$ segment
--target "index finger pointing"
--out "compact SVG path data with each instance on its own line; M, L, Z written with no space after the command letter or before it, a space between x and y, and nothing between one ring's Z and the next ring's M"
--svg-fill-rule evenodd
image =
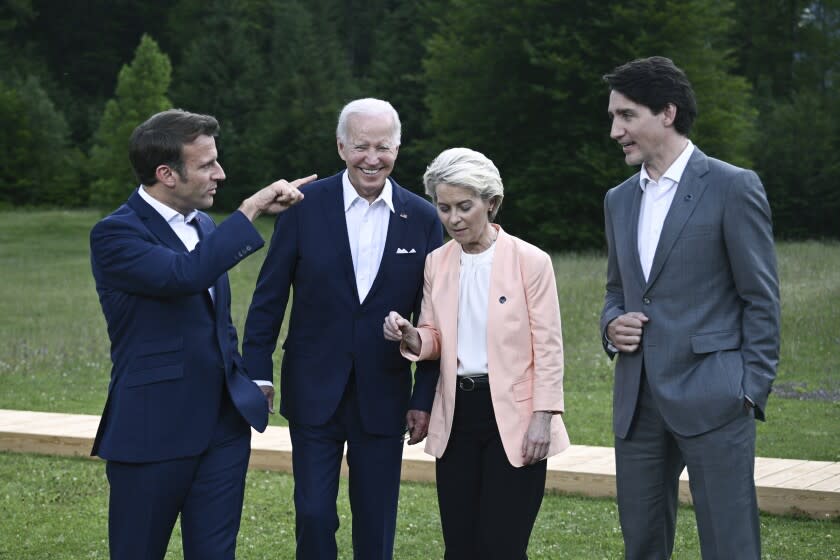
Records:
M311 182L317 179L317 174L312 174L306 177L297 179L288 184L295 188L299 188L303 185Z

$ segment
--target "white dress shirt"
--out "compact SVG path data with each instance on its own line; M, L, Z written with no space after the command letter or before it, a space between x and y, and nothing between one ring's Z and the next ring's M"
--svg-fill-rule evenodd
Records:
M358 293L359 301L363 302L376 278L383 254L386 241L390 214L394 212L392 197L393 190L390 179L386 179L385 184L379 196L372 204L360 197L350 182L347 170L342 175L343 194L346 223Z
M694 148L693 143L689 140L687 145L678 157L657 181L653 181L643 164L640 175L640 186L643 191L638 226L638 251L645 279L648 279L663 226L682 175Z
M490 276L495 249L495 243L483 252L476 254L461 252L459 286L459 300L457 326L457 355L458 361L457 376L488 374L487 341L487 317L488 313Z
M159 213L186 247L189 252L192 252L199 241L198 231L197 230L198 224L194 226L189 223L197 216L197 210L193 210L186 215L184 215L159 201L147 193L144 186L141 185L138 191L139 195L154 209ZM215 302L215 290L212 285L209 290L212 301Z

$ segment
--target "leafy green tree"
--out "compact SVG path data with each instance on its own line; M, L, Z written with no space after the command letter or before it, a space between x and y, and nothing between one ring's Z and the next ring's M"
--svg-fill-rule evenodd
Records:
M171 67L168 57L160 51L156 42L144 34L136 51L133 61L120 70L114 99L107 101L90 156L91 171L94 177L91 187L90 203L102 207L112 207L123 202L137 183L128 159L128 140L133 129L153 114L172 107L166 95L171 79Z
M207 5L206 32L191 41L181 66L176 70L172 97L185 109L214 114L221 123L220 160L229 178L216 201L220 208L231 207L254 188L280 177L291 178L315 172L322 176L336 171L335 120L342 104L357 92L348 61L338 39L335 1L259 0L229 2L220 0Z
M425 103L427 92L423 64L426 53L426 40L436 28L435 19L439 1L421 0L394 0L381 16L373 37L371 61L366 79L363 83L362 96L382 98L390 101L399 113L402 124L402 142L394 175L404 187L411 189L419 194L423 193L422 176L428 163L441 151L436 141L430 139L432 129L429 122L429 112Z
M56 108L36 78L30 76L23 80L0 81L0 206L56 205L61 206L79 206L86 201L86 194L79 187L79 175L83 157L79 151L71 147L69 140L69 130L62 114Z
M338 114L343 104L358 95L357 86L351 75L351 68L339 45L334 21L328 15L331 9L330 2L304 2L297 0L278 0L276 4L270 36L268 63L269 72L274 78L272 87L267 89L264 102L251 129L254 142L249 143L249 152L267 164L265 169L269 177L295 177L316 172L322 177L332 174L343 166L337 154L335 129Z
M175 105L189 111L210 114L216 117L222 126L218 141L220 161L228 178L217 197L216 206L220 208L232 207L249 191L250 186L266 180L265 174L260 172L263 162L248 156L249 125L257 119L256 114L263 105L267 88L277 87L282 76L273 76L268 72L265 51L267 47L266 28L271 20L271 2L259 0L230 2L223 0L213 0L205 5L201 29L184 34L182 62L175 70L171 92ZM183 11L195 3L188 0L179 3Z
M837 157L837 150L840 145L840 124L828 115L834 115L840 107L840 103L831 103L821 96L812 92L796 94L790 101L780 101L771 106L762 121L766 141L756 153L773 211L776 233L784 237L803 238L838 236L837 215L840 210L840 191L836 188L840 177L840 161Z
M759 94L760 126L751 153L767 190L774 216L775 233L783 237L840 237L834 218L840 211L840 198L834 185L840 183L840 168L836 155L840 148L840 125L835 117L840 105L840 0L779 0L772 2L746 0L739 2L736 14L735 40L743 45L738 51L739 67Z
M452 0L443 12L437 32L430 38L425 64L431 125L440 148L461 144L483 151L498 164L506 186L505 208L499 218L508 229L549 249L581 249L603 245L602 202L605 191L629 174L614 143L608 139L609 124L606 117L607 89L600 76L620 64L637 57L656 55L669 56L689 74L698 96L700 115L693 138L708 154L748 165L754 114L747 82L731 73L732 63L728 48L730 3L725 1L675 0L642 0L631 3L622 2L535 0Z

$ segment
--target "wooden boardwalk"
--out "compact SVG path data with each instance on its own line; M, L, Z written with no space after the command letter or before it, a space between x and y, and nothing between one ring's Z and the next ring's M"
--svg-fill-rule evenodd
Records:
M767 458L757 458L755 473L759 506L762 511L777 514L799 513L815 518L840 517L840 463L836 462ZM8 410L0 409L0 450L43 454L88 457L99 420L99 416ZM615 497L615 475L612 448L574 445L565 452L548 460L547 487L552 491L596 497ZM287 428L271 426L262 434L253 432L250 469L291 472L291 443ZM403 480L434 482L434 459L423 452L420 446L405 447L402 474ZM681 501L690 503L687 472L681 477Z

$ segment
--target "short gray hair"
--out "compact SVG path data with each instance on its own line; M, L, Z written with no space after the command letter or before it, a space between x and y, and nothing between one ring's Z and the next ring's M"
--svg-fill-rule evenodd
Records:
M345 144L349 142L348 133L348 119L350 115L357 114L372 116L379 115L391 115L393 126L391 137L392 141L399 147L401 140L401 123L397 112L394 108L388 101L372 98L364 98L352 101L345 105L341 111L339 117L336 132L337 139Z
M427 168L423 178L426 193L436 204L437 200L436 188L442 184L446 184L471 190L484 201L497 200L489 214L490 221L494 220L504 197L503 183L497 168L491 160L481 153L467 148L458 147L445 150L435 158Z

